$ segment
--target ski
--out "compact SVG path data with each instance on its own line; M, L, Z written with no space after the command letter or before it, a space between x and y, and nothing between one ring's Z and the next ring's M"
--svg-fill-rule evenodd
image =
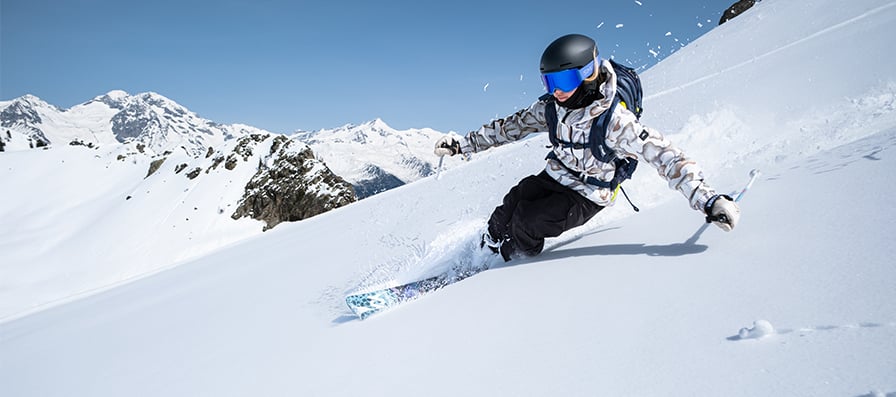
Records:
M488 269L489 260L481 265L474 267L456 268L442 274L404 284L365 292L361 292L348 295L345 299L347 305L358 318L363 320L373 315L387 310L406 302L414 300L425 294L435 291L484 271Z

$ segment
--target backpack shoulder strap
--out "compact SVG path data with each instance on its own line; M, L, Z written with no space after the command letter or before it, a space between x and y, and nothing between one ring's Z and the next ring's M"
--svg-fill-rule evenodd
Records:
M555 104L554 105L555 98L550 94L546 94L539 97L539 101L545 102L545 115L549 138L552 146L559 146L559 141L556 135L558 120Z
M606 162L612 162L616 157L616 153L606 144L606 134L610 125L612 115L620 101L616 96L611 102L610 107L593 120L589 136L592 155L601 161Z

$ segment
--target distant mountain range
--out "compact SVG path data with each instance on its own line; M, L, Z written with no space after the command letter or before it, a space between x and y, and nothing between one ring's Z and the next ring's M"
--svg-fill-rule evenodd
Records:
M6 150L18 150L55 144L68 144L75 142L93 146L116 144L141 144L151 154L159 154L169 151L181 150L193 156L199 156L209 147L219 146L225 141L242 135L268 132L255 128L242 125L222 125L206 120L166 97L153 93L145 93L131 96L122 91L113 91L65 110L52 105L32 95L27 95L10 101L0 102L0 128L11 131L11 135L18 134L24 139L11 138Z
M327 165L337 174L352 183L359 198L370 196L417 180L432 175L437 169L436 159L432 153L433 144L443 133L430 129L412 129L400 131L393 129L380 119L377 119L360 125L347 125L339 128L308 132L297 132L292 137L308 144ZM451 164L459 159L447 159Z
M442 133L429 129L394 130L379 118L367 123L311 132L300 131L288 136L241 124L220 124L203 118L164 96L150 92L133 95L116 90L67 109L61 109L32 95L0 102L0 151L10 152L68 146L83 146L122 161L135 156L150 159L147 177L161 168L161 164L174 157L178 163L169 171L194 179L222 165L227 171L242 163L257 168L250 180L231 183L244 191L233 217L247 216L266 221L268 229L280 222L298 220L417 180L435 173L435 158L431 153L433 143ZM325 195L308 194L311 184L316 192L329 192ZM315 174L313 183L302 178Z

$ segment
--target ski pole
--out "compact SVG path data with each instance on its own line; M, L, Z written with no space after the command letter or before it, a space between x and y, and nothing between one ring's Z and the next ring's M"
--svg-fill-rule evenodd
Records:
M735 202L738 202L749 189L758 177L760 175L760 171L757 169L753 169L750 173L750 177L751 177L749 181L740 192L737 193L734 199ZM709 227L710 223L704 223L684 244L695 244L703 233Z
M749 189L761 173L758 169L753 169L750 173L750 177L751 177L749 181L739 193L735 197L733 201L738 202Z
M440 178L441 173L443 165L444 157L446 156L442 155L444 156L440 156L439 162L437 168L436 179L439 180Z

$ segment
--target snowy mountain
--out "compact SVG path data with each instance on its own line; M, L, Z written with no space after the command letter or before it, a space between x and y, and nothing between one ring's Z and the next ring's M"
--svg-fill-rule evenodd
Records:
M132 96L122 91L111 92L63 111L31 95L0 103L0 126L6 129L5 137L0 136L4 152L64 145L81 146L99 151L91 154L98 158L114 158L119 161L149 162L146 178L156 172L161 164L173 157L181 161L170 173L177 174L183 172L191 180L218 167L224 161L223 169L231 171L240 163L253 161L254 176L242 175L242 179L230 180L226 185L229 189L244 193L233 218L249 217L265 221L265 230L281 222L301 220L356 200L352 188L322 163L304 143L253 127L240 124L222 125L202 118L172 100L155 93L145 93ZM92 172L88 169L66 168L67 172ZM271 150L266 154L259 154L257 150ZM163 198L177 201L176 197Z
M543 134L475 156L471 162L445 169L439 179L430 177L215 250L178 261L160 254L191 244L172 238L172 231L186 228L193 200L215 192L185 191L183 180L159 177L179 162L168 159L127 204L166 189L184 194L179 208L125 208L130 204L84 205L82 197L122 188L106 183L119 169L111 166L85 188L77 181L52 181L56 165L38 159L52 151L13 152L0 156L0 179L35 201L25 214L0 201L0 254L0 304L6 305L0 318L0 394L6 396L241 395L508 396L891 396L896 394L896 249L891 240L896 231L896 179L896 54L889 50L896 23L896 3L888 0L809 1L764 0L643 73L645 124L659 129L705 167L707 181L724 192L740 189L754 167L764 173L741 202L744 217L732 233L703 227L703 218L648 168L639 169L625 189L643 210L635 216L625 204L608 208L588 224L550 241L542 255L501 265L365 322L351 317L342 300L347 292L406 281L448 266L444 262L470 253L486 217L519 179L542 169L547 140ZM132 244L118 262L157 261L171 267L154 275L110 273L106 278L43 264L102 261L126 232L105 228L105 223L141 224L149 219L168 223L142 234L155 251ZM47 196L52 194L76 197L64 218ZM74 295L51 294L75 282L93 286ZM104 171L105 164L91 157L70 156L64 162L84 162ZM52 285L34 282L34 274L55 277ZM194 228L193 246L211 241ZM29 184L9 169L29 169ZM219 167L205 177L227 178ZM115 212L97 219L95 213L110 208ZM134 164L132 172L145 173L145 164ZM30 263L38 270L8 265Z
M382 120L377 119L360 125L348 125L338 128L308 132L300 131L295 133L293 137L307 143L332 170L352 184L359 198L367 197L420 179L435 174L439 160L433 159L432 152L433 144L443 133L427 128L398 131L390 127ZM460 158L448 158L443 165L449 167L460 163Z
M30 95L0 103L0 164L8 164L3 180L7 191L31 193L3 196L0 200L11 226L0 231L0 239L19 240L23 255L10 254L5 260L5 273L27 281L32 291L43 297L35 300L19 291L0 290L0 318L22 306L31 307L139 275L153 272L286 223L306 219L355 201L360 191L364 197L431 175L434 167L425 159L439 133L428 129L397 132L380 120L358 126L288 137L244 125L222 125L202 118L173 101L156 93L130 94L114 91L68 109L61 109ZM360 177L349 168L352 181L335 174L322 157L342 166L361 160L368 172ZM108 247L106 241L83 242L95 233L115 234L116 245ZM82 219L74 228L59 228L51 223L57 219ZM306 136L326 153L319 154L299 139ZM52 251L47 259L35 264L33 252ZM339 146L338 138L346 134L356 139L348 146ZM135 216L131 212L154 214L150 219ZM52 214L53 218L34 217L35 213ZM137 251L141 257L129 259Z
M128 94L122 91L113 91L89 101L64 110L51 105L32 95L28 95L9 101L0 102L0 130L5 136L0 139L5 151L23 150L62 144L82 145L90 147L105 145L125 144L151 155L182 151L194 157L201 157L210 148L218 148L227 141L251 134L273 134L267 131L241 124L223 125L204 119L177 103L157 93ZM353 185L357 197L362 198L421 179L434 173L438 163L431 158L433 142L443 133L430 129L412 129L401 131L393 129L379 119L367 123L311 132L298 131L292 137L311 146L318 159L324 161L332 171ZM447 167L458 164L460 159L446 159Z
M0 195L0 219L4 220L0 233L0 249L3 255L0 277L4 280L18 280L15 285L27 286L28 294L17 288L0 288L0 312L5 314L159 270L260 233L281 223L309 218L355 201L351 187L319 161L307 145L281 135L251 134L230 140L196 158L180 150L166 155L150 156L129 145L105 145L93 148L66 145L46 150L9 152L0 155L0 174L6 194Z
M141 144L151 153L157 154L180 150L194 156L202 155L208 147L220 146L224 141L246 133L260 133L264 131L252 127L237 125L221 125L202 118L173 101L156 93L144 93L132 96L122 91L112 91L94 99L66 110L62 110L31 95L0 103L0 127L23 136L28 140L34 141L37 146L68 144L75 142L93 146L121 143Z
M26 95L15 100L9 101L0 101L0 127L4 128L4 136L0 136L0 142L4 147L4 151L21 150L27 148L44 147L50 144L50 140L40 127L44 122L42 115L61 113L63 111L31 95ZM11 131L15 129L15 135Z
M350 185L327 168L304 142L244 125L221 125L204 120L167 98L151 93L130 96L120 91L115 91L64 111L30 95L0 104L2 154L0 160L5 195L0 195L0 218L4 219L0 242L13 242L19 251L5 250L0 275L5 280L18 280L43 297L35 301L16 290L0 288L0 313L50 302L56 299L159 270L272 228L279 224L312 217L357 200ZM96 239L96 234L112 237Z

